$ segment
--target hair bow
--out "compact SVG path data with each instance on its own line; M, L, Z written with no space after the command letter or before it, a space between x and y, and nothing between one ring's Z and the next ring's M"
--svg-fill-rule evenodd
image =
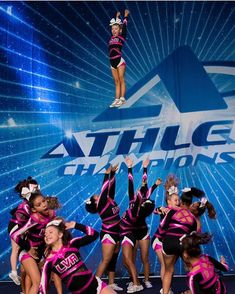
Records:
M22 197L27 199L28 201L30 199L31 193L30 189L26 187L23 187L21 191L21 195Z
M86 204L90 205L91 203L91 201L89 197L88 199L84 201Z
M34 193L38 190L40 190L40 185L36 185L36 186L33 184L29 184L29 189L31 193Z
M178 188L175 186L171 186L167 191L169 194L170 195L174 194L178 194Z
M34 186L36 185L30 184L29 183L29 188L25 187L23 187L21 191L21 195L22 197L27 199L29 201L30 198L32 193L34 193L38 190L40 190L40 185Z
M199 208L203 208L206 204L208 201L206 198L207 197L202 197L201 199Z
M51 225L58 226L61 224L62 220L63 219L55 219L57 220L53 220L46 225L46 227L53 226Z
M110 21L110 26L112 26L116 24L119 25L123 24L122 23L121 19L118 18L114 19L116 18L112 18Z
M190 189L192 188L186 187L183 189L182 188L182 192L186 193L192 190Z

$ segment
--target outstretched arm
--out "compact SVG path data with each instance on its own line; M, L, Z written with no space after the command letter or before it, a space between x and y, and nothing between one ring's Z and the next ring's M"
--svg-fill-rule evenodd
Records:
M132 203L133 203L133 204L131 208L132 217L137 217L137 216L139 212L140 205L142 198L140 191L138 191L137 194L134 199Z
M112 167L110 164L109 166L106 170L104 175L103 184L109 179L109 176L111 172Z
M214 257L208 256L209 260L214 264L215 268L219 270L225 272L229 270L227 269L229 269L224 257L222 256L221 255L220 262L213 258Z
M103 183L100 196L98 202L98 210L99 212L101 208L102 210L105 205L106 205L108 193L109 191L109 177L111 170L112 166L110 165L106 170L104 177Z
M121 17L119 16L121 15L120 11L117 11L116 14L116 19Z
M68 222L64 225L66 225L66 229L73 229L79 230L85 234L84 236L75 238L70 241L70 243L71 245L76 247L79 248L83 246L87 245L91 243L97 239L99 235L99 233L95 230L92 227L81 224L74 221L70 221L72 222Z
M148 157L147 159L143 161L142 166L143 164L143 172L142 181L142 185L144 182L147 186L147 168L149 164L150 161Z
M127 8L124 12L124 18L128 17L129 13L130 13L128 9Z
M162 179L158 178L154 184L149 188L147 193L146 198L150 198L150 197L156 188L160 185L161 185L162 181Z
M132 171L133 161L131 158L127 157L126 158L126 164L128 168L128 188L129 200L129 204L134 201L134 188L133 175Z
M124 18L122 28L122 36L125 40L126 39L127 31L127 26L128 20L129 10L126 9L124 13Z
M113 199L114 199L115 195L115 187L116 185L115 174L118 169L118 164L117 164L113 166L112 165L110 176L109 187L108 196Z

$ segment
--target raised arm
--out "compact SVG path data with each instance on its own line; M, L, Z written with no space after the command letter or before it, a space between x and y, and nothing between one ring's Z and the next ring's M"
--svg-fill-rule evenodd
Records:
M160 185L161 185L162 181L159 177L154 184L148 189L146 197L147 199L150 198L150 197L156 188Z
M128 188L129 202L129 206L134 200L134 196L135 198L134 192L134 188L133 175L132 171L133 161L131 158L127 157L126 158L126 164L128 168Z
M129 10L126 9L124 13L124 16L122 28L122 36L125 40L126 39L127 31L127 26L128 20Z
M143 164L143 171L142 182L142 186L143 184L147 185L147 168L149 164L150 161L148 157L147 159L143 161L142 166Z
M97 239L99 235L99 233L91 227L72 221L73 222L70 222L66 223L66 228L69 229L73 229L73 228L80 231L84 233L86 235L79 237L75 238L70 241L71 246L73 246L77 248L79 248L83 246L85 246L91 243Z
M140 191L138 191L132 203L131 209L132 217L137 217L139 211L140 205L142 199L142 195L141 195Z
M109 186L108 196L113 199L114 199L115 195L115 187L116 185L115 174L118 169L118 164L113 166L112 166L110 175Z
M117 11L116 14L116 19L121 17L119 16L121 15L120 11Z
M101 189L101 193L98 201L98 211L102 210L105 205L106 205L107 201L108 194L109 190L109 177L111 170L111 164L106 171L104 177L103 184Z

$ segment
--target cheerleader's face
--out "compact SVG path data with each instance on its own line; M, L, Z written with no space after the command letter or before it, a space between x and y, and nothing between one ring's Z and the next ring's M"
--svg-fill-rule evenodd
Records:
M95 201L96 203L98 201L99 197L99 195L95 194L93 197L93 198Z
M120 35L121 31L121 29L119 25L113 25L111 29L112 34L115 38L116 37L119 35Z
M198 215L198 210L200 203L199 202L195 202L190 205L190 210L194 215Z
M179 206L180 202L179 200L179 196L177 194L173 194L170 199L167 200L167 203L169 207L174 207Z
M61 239L63 235L58 229L58 228L54 226L50 226L46 228L45 233L45 243L48 245L54 245L61 240Z
M44 197L40 195L37 197L36 198L33 203L33 207L32 211L35 212L37 212L43 215L48 216L49 214L48 203Z

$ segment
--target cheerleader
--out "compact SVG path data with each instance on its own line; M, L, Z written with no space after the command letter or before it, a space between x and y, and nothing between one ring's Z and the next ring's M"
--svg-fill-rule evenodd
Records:
M97 277L93 275L91 271L88 269L83 261L79 252L80 247L84 246L89 244L98 238L98 232L90 227L74 222L65 223L61 220L56 219L47 224L45 232L45 241L48 247L48 256L43 268L39 294L47 294L48 286L48 282L50 278L51 272L56 273L66 285L67 289L74 294L112 294L116 293ZM68 229L74 229L74 228L84 233L84 236L70 240L70 234L68 237Z
M117 204L114 199L115 197L115 184L116 186L115 174L118 168L118 165L113 166L109 165L111 166L106 170L100 195L94 195L86 201L85 207L88 212L93 213L98 213L102 221L102 228L100 234L100 239L102 247L102 260L99 265L96 274L96 276L101 278L105 270L109 271L108 272L109 280L109 286L118 291L124 290L115 283L114 284L115 272L116 264L119 252L120 244L120 223L119 208Z
M167 205L167 207L159 207L155 209L155 214L161 215L160 216L161 220L162 220L171 208L176 208L179 206L179 202L178 187L179 182L176 176L172 174L169 174L167 178L164 186L165 190L165 197ZM163 277L165 273L165 266L163 254L162 249L162 240L161 240L157 237L157 233L156 232L152 239L152 247L156 254L160 263L160 276L162 281L163 281ZM170 288L169 293L169 294L173 294L173 292ZM164 291L161 288L160 292Z
M207 233L201 234L194 232L189 235L184 236L181 240L182 257L184 261L189 272L187 273L189 287L192 294L199 294L203 293L214 294L226 294L227 292L224 284L221 278L218 273L218 271L228 271L228 267L223 256L221 256L220 262L209 256L201 253L200 244L207 244L211 239L211 235Z
M26 292L30 294L37 294L39 289L40 277L39 262L43 255L45 249L44 236L44 230L48 222L50 222L55 216L55 211L48 209L48 203L44 196L39 192L35 192L37 193L32 193L28 201L29 206L31 211L30 217L28 221L15 235L16 240L19 240L19 245L21 250L22 250L19 256L20 261L23 266L26 273L29 277L31 281L30 289ZM21 237L24 233L27 237L25 238Z
M141 260L143 264L144 274L144 284L146 288L152 288L152 284L149 280L150 269L149 260L149 256L150 236L148 231L148 227L146 222L146 218L153 212L155 206L155 202L149 198L157 187L162 183L162 179L157 179L155 183L148 189L147 174L147 168L149 164L149 159L143 160L143 169L142 184L139 190L141 194L141 199L142 197L140 209L135 227L134 234L136 241L135 249L134 253L134 257L136 257L137 249L139 245L140 248Z
M206 211L207 210L208 217L211 219L216 219L216 211L212 203L210 203L206 197L202 197L200 201L192 203L190 207L190 211L194 214L197 220L197 232L201 233L200 232L202 231L201 226L201 220L200 218Z
M171 283L174 270L174 265L181 253L180 239L184 234L188 234L193 231L196 231L197 227L197 222L195 216L191 213L189 209L192 202L193 196L197 196L202 192L194 187L191 191L186 191L182 193L181 198L181 203L179 208L171 208L167 214L161 222L158 229L156 233L156 237L163 240L162 247L163 256L165 267L165 272L163 278L163 289L162 294L168 294L169 292Z
M128 168L128 183L129 205L128 209L124 213L121 218L120 224L122 253L123 255L123 261L124 265L127 269L131 277L132 281L129 285L127 289L127 293L132 293L137 292L143 290L143 287L138 280L138 276L134 260L134 248L136 243L136 239L134 233L135 227L140 209L141 201L141 194L139 190L135 196L134 190L133 177L132 171L133 161L127 157L126 160L126 164Z
M15 192L19 194L21 199L23 199L22 203L18 204L20 205L11 211L12 216L8 226L8 231L11 241L11 247L12 247L10 259L11 269L9 276L13 281L16 285L20 285L20 278L17 273L17 264L19 248L19 244L18 246L20 236L17 232L26 224L30 217L31 212L28 204L28 200L32 193L40 190L40 186L38 184L36 180L29 176L28 178L18 183L15 188Z
M116 19L114 18L111 19L110 23L112 35L109 41L109 55L111 70L115 85L115 99L109 107L118 107L125 103L125 98L126 86L124 76L125 76L126 64L125 60L122 57L122 48L126 40L127 28L128 19L129 11L125 9L123 22L121 21L120 16L120 12L116 12Z

